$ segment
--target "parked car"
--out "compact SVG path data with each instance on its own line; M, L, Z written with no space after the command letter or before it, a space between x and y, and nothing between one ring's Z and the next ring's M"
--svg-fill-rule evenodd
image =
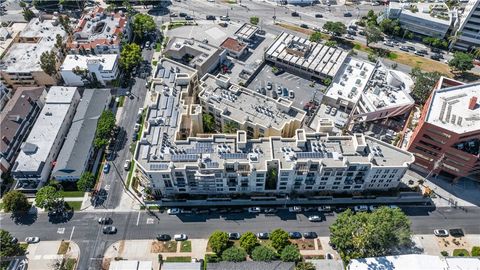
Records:
M128 171L129 170L131 165L131 161L130 160L126 160L124 164L124 170Z
M220 20L223 21L228 21L231 19L227 16L220 16Z
M113 223L113 220L109 217L101 217L103 218L99 218L98 221L99 224L107 225Z
M269 80L266 85L266 89L268 90L272 90L273 85L272 84Z
M369 207L368 209L368 206L364 205L357 205L359 206L354 206L354 211L357 212L364 212L368 211Z
M174 236L174 240L177 241L184 241L188 239L188 236L185 234L175 234Z
M431 48L431 51L435 53L442 53L442 50L441 50L437 48Z
M335 107L333 107L330 113L331 116L335 116L337 112L337 108Z
M369 209L371 212L372 212L376 210L377 208L377 206L371 205L370 204Z
M312 222L321 222L322 220L322 218L320 216L316 215L308 217L308 220Z
M390 41L386 41L384 42L383 43L383 44L390 47L394 47L394 43Z
M273 208L268 208L264 210L264 213L267 214L273 214L277 212L277 209Z
M352 17L352 14L350 12L346 12L345 14L344 12L344 17Z
M403 51L408 52L409 51L408 47L404 46L400 46L399 49Z
M262 233L257 233L256 235L258 239L262 239L266 240L264 239L269 239L269 233L267 232L260 232Z
M416 51L415 47L410 45L411 46L407 46L408 49L412 51Z
M303 235L304 238L307 239L313 239L318 237L317 233L315 232L305 232Z
M345 38L350 40L354 40L353 36L351 34L347 34L345 37Z
M214 20L217 18L213 15L207 15L206 18L206 20Z
M171 236L167 234L158 234L156 238L159 241L169 241L171 240Z
M137 133L138 132L140 128L140 124L136 123L134 127L134 132Z
M167 210L167 214L172 215L176 215L180 213L180 209L178 208L171 208Z
M133 142L137 141L138 137L138 134L134 132L133 134L132 132L132 140Z
M103 168L103 173L108 174L110 169L110 164L108 163L106 163Z
M27 237L25 240L26 243L31 244L40 242L40 238L38 237Z
M299 232L289 232L289 238L292 239L298 239L302 238L302 234Z
M440 54L434 54L429 57L433 60L440 61L442 57L441 56Z
M291 89L289 92L289 97L290 99L294 99L295 95L295 94Z
M251 213L259 213L261 212L261 208L259 207L250 207L249 209L248 207L248 212Z
M299 17L300 16L298 12L293 12L292 11L291 16L295 17Z
M278 95L282 95L282 87L281 86L277 86L277 93Z
M170 17L178 17L178 15L176 13L172 12L171 14L170 12Z
M241 234L237 232L232 232L234 233L229 233L228 236L230 240L239 240L241 236Z
M389 205L388 207L392 209L395 209L400 208L396 205Z
M456 228L454 229L450 229L449 232L451 236L456 237L463 237L464 235L464 233L462 229Z
M318 211L325 212L331 212L332 210L331 206L319 206L318 209Z
M434 231L434 235L438 237L445 237L449 236L449 234L447 230L445 229L437 229L435 230Z
M185 20L193 20L193 17L187 15L185 18Z
M310 28L309 27L308 25L304 24L300 24L300 27L306 29Z
M104 226L103 229L103 233L106 234L116 234L117 232L117 228L114 226Z
M182 12L178 14L180 15L178 16L182 17L186 17L188 15L186 13Z
M289 212L292 212L297 213L302 211L302 208L299 206L292 206L294 207L289 207Z
M327 105L325 110L325 114L329 114L331 111L332 107L328 105Z
M318 13L314 15L316 16L314 17L319 18L323 18L323 15L319 13Z

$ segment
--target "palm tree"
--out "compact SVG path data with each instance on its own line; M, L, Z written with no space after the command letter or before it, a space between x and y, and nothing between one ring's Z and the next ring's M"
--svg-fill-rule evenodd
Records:
M462 34L462 32L458 31L453 35L449 36L448 39L450 43L449 49L448 51L450 52L454 45Z

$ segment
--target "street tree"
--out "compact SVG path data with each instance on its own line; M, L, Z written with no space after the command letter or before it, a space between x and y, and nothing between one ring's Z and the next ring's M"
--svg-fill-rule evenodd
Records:
M244 249L237 247L233 246L223 251L222 256L222 260L227 261L234 262L238 262L245 261L246 259L247 254Z
M314 32L310 35L309 40L312 42L317 42L317 43L322 40L323 37L321 32L317 31Z
M156 30L156 26L155 21L154 21L152 16L145 14L139 13L134 16L133 21L132 27L134 35L136 39L143 40L147 34Z
M3 198L3 207L4 211L9 212L18 213L22 212L26 212L30 209L31 205L28 201L26 196L22 193L20 191L14 190L6 193Z
M297 246L295 245L287 245L282 251L280 256L282 261L287 262L297 262L301 260L301 255Z
M31 10L27 8L24 8L22 12L22 14L25 20L28 22L34 18L35 16L34 12Z
M214 252L218 255L220 255L228 246L229 238L227 233L222 231L215 231L210 235L209 240L209 244L213 252Z
M134 43L130 43L132 44L128 44L124 45L120 54L120 65L125 72L125 73L130 74L137 65L139 65L142 60L141 50L140 46Z
M375 43L382 40L383 38L383 36L381 30L376 26L372 24L368 24L365 29L366 42L367 48L371 43Z
M25 250L22 248L18 242L13 241L13 237L8 231L1 229L0 230L0 258L7 257L20 256L25 254Z
M211 133L215 131L215 125L214 118L211 114L205 113L202 115L203 125L204 132L209 133Z
M47 209L51 208L54 206L58 205L58 202L62 200L62 199L59 193L55 187L51 186L44 186L38 190L36 194L35 201L36 206L41 207L39 208Z
M277 254L274 249L270 248L271 247L264 246L258 245L260 246L255 247L252 252L251 257L254 261L265 261L267 262L275 260L277 258Z
M254 233L250 232L246 232L239 238L240 246L250 255L253 250L258 244L258 240Z
M438 80L442 74L438 72L424 72L418 67L414 67L410 74L415 80L414 86L411 92L413 98L417 104L424 104L428 98L435 84Z
M57 59L56 54L52 49L51 51L47 51L42 53L40 57L40 66L45 73L51 76L55 75L57 72Z
M348 210L338 216L334 223L330 227L330 241L337 246L338 251L341 257L346 261L357 258L385 256L400 246L405 246L411 242L410 237L411 237L410 222L404 213L399 209L393 209L386 207L382 207L371 213L359 213L355 214L350 210Z
M82 174L80 178L77 182L77 186L79 190L84 191L89 191L94 186L95 182L95 175L92 173L87 171L83 173Z
M250 23L254 25L258 25L259 21L259 17L255 16L251 16L253 17L250 17Z
M286 246L290 244L289 237L288 233L285 231L281 229L274 229L276 230L272 231L269 238L270 238L272 247L276 249L278 251L276 252L281 252Z
M97 123L97 127L94 142L94 146L98 149L102 147L107 145L111 137L111 135L112 131L115 126L115 120L116 122L115 116L112 111L108 110L104 110L106 111L103 111Z
M332 33L334 34L332 35L339 36L345 34L347 29L345 25L341 22L336 22L328 21L323 25L323 29L324 29Z
M454 71L458 71L462 73L466 72L474 67L473 61L473 57L471 54L463 52L455 52L453 57L448 63L448 64Z

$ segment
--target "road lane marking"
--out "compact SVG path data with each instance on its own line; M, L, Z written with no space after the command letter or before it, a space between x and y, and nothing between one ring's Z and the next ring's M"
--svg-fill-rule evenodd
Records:
M154 219L152 218L147 218L146 224L153 224L154 223Z
M58 228L57 231L58 234L64 234L65 230L65 228Z
M73 226L69 239L71 241L75 228L75 226Z
M110 186L108 183L106 186L105 184L104 190L106 190L106 191L110 190Z
M137 227L139 224L140 216L141 212L138 212L137 220L136 225Z

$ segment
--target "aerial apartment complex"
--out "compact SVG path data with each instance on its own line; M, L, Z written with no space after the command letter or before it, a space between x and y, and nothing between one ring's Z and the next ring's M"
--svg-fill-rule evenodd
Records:
M480 48L480 1L476 0L470 0L467 4L460 19L459 25L457 29L455 34L457 37L455 41L450 44L455 49L464 51L468 51L474 47Z
M252 91L229 83L228 79L222 76L205 75L198 84L195 70L164 58L159 64L155 87L156 101L149 108L144 130L136 154L136 161L142 185L149 188L158 196L171 196L179 194L242 194L261 193L284 194L292 191L305 192L324 191L348 193L367 190L388 190L396 187L409 166L415 160L412 154L380 141L360 134L346 136L330 136L325 133L309 132L297 127L282 132L281 128L291 121L301 121L304 113L279 101L275 101L263 96L258 96ZM227 134L202 134L202 113L217 114L215 121L220 127L227 121L247 125ZM193 103L192 94L200 90L200 105ZM265 128L264 136L260 136L260 128ZM257 127L249 129L250 124Z
M463 83L442 77L436 85L424 107L419 122L409 143L408 150L415 155L415 165L422 170L449 177L453 179L480 173L480 83L463 84Z

